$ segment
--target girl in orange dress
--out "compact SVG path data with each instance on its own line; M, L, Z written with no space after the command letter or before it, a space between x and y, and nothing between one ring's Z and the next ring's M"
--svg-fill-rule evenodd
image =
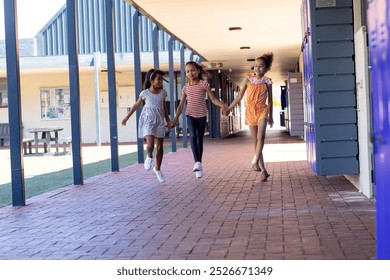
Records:
M273 110L272 87L272 80L264 75L270 70L273 60L273 53L267 53L255 59L254 71L254 75L249 73L245 74L245 77L241 87L241 91L228 108L231 110L234 106L240 102L246 91L247 99L245 122L249 127L253 141L255 150L255 156L252 162L252 166L253 170L261 172L260 180L264 182L270 176L265 167L262 150L263 150L267 123L272 127L274 122L272 116Z

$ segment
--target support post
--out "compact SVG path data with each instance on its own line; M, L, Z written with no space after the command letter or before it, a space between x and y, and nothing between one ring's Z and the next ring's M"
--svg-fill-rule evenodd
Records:
M94 85L95 99L95 103L96 121L95 119L96 125L96 142L97 146L101 147L101 130L100 126L101 122L100 111L100 88L99 84L100 84L99 74L101 65L100 52L95 52L94 55Z
M175 115L175 97L174 99L175 93L174 95L175 88L174 69L173 48L174 39L171 36L168 42L168 51L169 71L169 87L170 107L170 118L173 119ZM172 152L176 152L177 151L176 140L176 133L174 129L172 129L171 132L171 148Z
M114 9L113 0L106 0L106 35L107 51L108 83L109 110L110 136L111 158L111 168L112 172L119 172L118 139L117 116L116 84L115 60L114 39Z
M140 52L139 31L140 13L136 8L132 8L134 9L133 18L133 41L134 47L133 46L134 61L134 68L135 90L136 100L138 100L140 93L142 89L142 80L141 65ZM139 119L140 117L141 109L136 110L136 117L137 139L138 163L144 163L143 139L138 137Z
M68 43L69 78L70 86L71 119L72 143L73 173L74 185L83 185L83 170L81 140L80 102L80 93L79 74L78 51L77 10L77 5L76 0L67 0L67 21Z
M155 25L153 30L152 41L153 50L154 66L155 69L159 69L159 27L156 25Z
M185 46L182 44L180 51L180 70L181 84L181 88L182 90L186 83L185 64ZM182 144L183 148L187 148L188 144L187 143L187 121L185 112L186 110L186 104L185 104L183 109L182 118L182 128L183 140L182 138L183 143Z
M24 160L21 149L22 145L22 128L21 103L20 80L19 53L17 30L17 5L16 0L4 0L5 41L6 47L6 60L7 76L8 98L8 107L10 138L11 175L12 193L12 206L26 206L25 193L24 166Z

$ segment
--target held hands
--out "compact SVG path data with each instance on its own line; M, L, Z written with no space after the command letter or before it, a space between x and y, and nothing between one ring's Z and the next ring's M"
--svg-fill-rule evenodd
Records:
M169 121L167 124L169 128L172 128L176 126L177 120L175 117L174 119Z
M222 110L222 114L226 116L228 116L230 113L230 108L225 105L223 105Z

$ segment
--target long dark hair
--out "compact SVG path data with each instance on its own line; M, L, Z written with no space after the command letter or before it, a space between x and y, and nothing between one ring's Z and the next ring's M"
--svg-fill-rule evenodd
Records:
M199 70L198 79L202 80L202 79L206 78L210 78L211 76L211 74L207 71L203 69L203 66L194 61L188 61L185 65L185 66L189 65L193 65L194 66Z
M145 77L144 85L144 89L149 89L151 86L151 81L155 79L158 73L159 74L163 76L166 74L161 70L157 69L150 69L147 73Z

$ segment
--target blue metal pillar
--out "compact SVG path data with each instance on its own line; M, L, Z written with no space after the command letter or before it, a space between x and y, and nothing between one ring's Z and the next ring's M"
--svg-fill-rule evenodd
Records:
M141 69L140 48L139 35L140 15L139 11L134 7L133 18L133 41L134 47L133 45L134 63L134 69L135 89L136 99L137 101L142 90L142 76ZM138 159L138 163L144 163L143 139L139 138L138 135L139 120L141 111L141 109L137 109L136 114L137 141Z
M168 51L169 71L169 86L170 106L170 118L173 119L175 115L175 100L174 96L175 86L174 67L173 50L173 46L174 40L171 36L168 42ZM176 140L176 133L174 129L172 129L171 132L171 146L172 152L176 152L177 151Z
M382 1L374 0L368 2L368 8L367 12L370 55L372 67L371 73L372 107L373 131L374 161L374 173L376 208L376 257L380 260L390 260L390 191L388 178L390 159L390 113L388 104L390 103L390 83L389 79L390 69L390 59L389 55L390 47L390 43L388 39L390 34L390 20L389 16L390 8L390 0Z
M181 84L181 88L182 90L186 83L185 64L185 46L182 44L180 51L180 70ZM188 144L187 146L187 121L185 111L186 113L186 104L184 104L184 107L182 113L182 126L183 140L182 138L183 143L182 144L183 148L187 148Z
M5 39L6 51L7 78L8 96L8 106L10 137L11 176L12 184L12 206L26 206L25 195L24 166L24 160L21 149L22 141L22 128L21 124L22 120L21 113L20 75L19 60L19 51L17 33L17 5L16 0L4 0Z
M193 51L191 51L189 60L192 61L194 60L194 55Z
M74 185L83 185L83 170L81 140L80 102L79 68L78 57L78 41L77 18L77 5L76 0L67 0L67 21L68 43L69 78L70 86L71 119L72 145L73 171L73 175Z
M116 87L115 59L114 40L114 9L113 0L106 0L106 32L107 54L108 80L109 113L110 133L111 159L111 168L112 172L119 172L118 140L117 115Z
M154 67L155 69L159 69L159 28L156 24L153 30L152 39L153 53L154 63Z

